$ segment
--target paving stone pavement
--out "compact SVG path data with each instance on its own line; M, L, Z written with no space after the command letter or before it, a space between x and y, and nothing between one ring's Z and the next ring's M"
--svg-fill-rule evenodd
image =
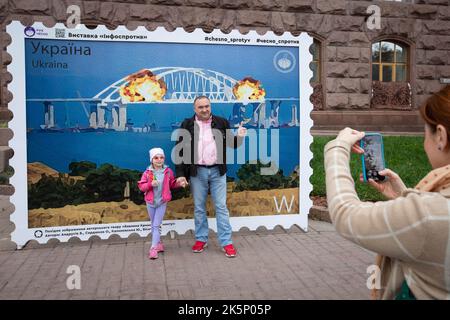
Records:
M236 258L226 258L211 231L209 246L203 253L192 253L191 249L194 239L192 232L182 235L176 235L173 240L168 236L163 237L166 249L156 261L147 259L150 237L140 238L97 240L87 242L51 243L44 245L32 243L21 250L0 250L0 299L151 299L238 300L243 299L254 300L341 299L369 299L369 291L366 286L367 274L366 269L374 260L376 255L340 237L329 223L310 220L307 234L295 226L287 231L279 227L271 231L261 228L256 231L241 231L233 234L233 239L239 253ZM66 281L73 274L66 272L71 265L79 266L81 273L81 289L68 290ZM3 232L0 237L4 239L8 236ZM5 225L4 216L0 225Z

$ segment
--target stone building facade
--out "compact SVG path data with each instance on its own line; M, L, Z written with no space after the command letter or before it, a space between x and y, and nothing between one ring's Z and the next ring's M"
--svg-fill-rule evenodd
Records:
M0 30L1 48L0 117L2 124L0 131L0 141L2 157L7 159L13 153L6 147L12 134L6 127L13 114L7 109L13 95L6 88L12 77L6 70L12 58L5 50L11 39L6 33L6 25L12 20L19 20L24 24L31 24L35 21L41 21L48 26L68 20L67 6L78 5L81 10L81 23L91 26L103 24L112 29L121 24L133 29L142 25L152 30L161 25L170 31L180 27L189 32L199 27L208 32L218 28L227 33L235 29L243 33L254 30L261 34L271 30L278 34L289 32L296 35L306 31L315 38L313 67L315 71L313 102L314 110L311 115L314 121L313 133L318 130L334 132L346 125L361 129L388 132L422 132L424 128L416 110L432 93L438 91L450 77L450 0L359 1L341 0L138 0L131 1L119 0L101 1L81 0L0 0ZM373 17L371 12L367 13L370 5L377 5L381 10L380 28L370 29L368 23Z

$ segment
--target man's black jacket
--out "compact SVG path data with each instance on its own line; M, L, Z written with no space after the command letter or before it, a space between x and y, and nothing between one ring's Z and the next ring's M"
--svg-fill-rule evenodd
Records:
M181 134L179 134L175 145L180 148L182 146L179 156L183 157L183 149L187 148L191 148L191 161L188 163L175 164L176 177L186 177L187 180L191 176L197 176L197 167L195 164L194 155L197 155L197 148L194 151L194 147L198 147L198 143L194 143L194 139L198 139L199 129L198 125L195 121L195 114L193 117L185 119L181 124L180 129L184 129L188 131L190 135L190 141L183 142L183 138ZM229 142L228 146L236 149L238 147L242 144L243 139L233 135L230 129L230 125L227 119L213 115L212 116L211 126L214 133L215 129L220 131L222 139L217 139L214 135L217 149L217 162L221 176L227 172L226 157L226 150L227 146L225 142ZM223 157L220 157L220 147L223 151L222 153ZM194 131L196 136L194 138ZM185 145L179 145L180 143Z

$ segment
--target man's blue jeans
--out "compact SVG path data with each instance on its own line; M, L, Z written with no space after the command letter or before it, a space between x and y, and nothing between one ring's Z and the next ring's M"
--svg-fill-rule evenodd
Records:
M217 235L219 243L222 247L232 243L231 239L232 229L229 220L229 212L226 203L226 191L227 187L226 182L226 174L220 177L219 169L217 166L212 168L200 167L197 168L197 177L190 177L191 190L194 200L194 212L195 232L196 240L204 242L208 242L208 222L206 214L206 204L208 193L208 186L209 186L213 203L214 203L217 223Z

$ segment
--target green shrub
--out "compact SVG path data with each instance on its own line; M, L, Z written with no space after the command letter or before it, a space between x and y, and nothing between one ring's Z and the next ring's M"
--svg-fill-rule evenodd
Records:
M178 199L185 198L189 197L191 193L190 191L190 187L189 186L185 188L179 188L173 189L171 190L172 194L172 200L176 200Z
M76 181L72 179L66 181L62 175L57 178L43 174L41 179L35 184L30 185L28 189L28 205L29 209L44 208L56 208L63 207L70 204L76 204L94 202L94 197L92 194L88 193L84 185L83 181Z
M141 178L141 173L136 170L121 169L110 164L103 164L98 168L88 172L85 182L86 189L90 192L96 195L97 201L124 201L124 192L127 182L129 182L130 188L130 200L138 204L144 203L142 192L138 189L137 182Z
M28 200L30 209L39 208L56 208L71 204L76 205L84 203L88 203L106 201L123 201L125 197L124 194L126 183L129 182L130 188L130 200L138 204L144 203L144 198L142 192L138 189L137 182L140 179L141 173L135 170L122 169L108 164L104 164L95 170L88 162L79 162L80 165L72 165L72 173L79 175L85 175L87 179L83 180L67 179L62 174L57 178L45 175L35 184L29 185ZM89 170L85 169L92 168Z
M96 164L92 162L88 161L81 161L79 162L71 162L69 165L69 171L70 169L69 175L72 176L80 176L87 177L88 173L91 171L96 169Z
M237 182L233 190L234 191L253 190L274 189L283 188L287 188L291 187L293 182L291 177L285 177L283 174L283 170L279 169L277 173L273 175L261 175L261 168L270 167L270 164L264 165L258 160L256 164L250 164L248 161L239 168L236 174L239 180ZM295 178L294 181L295 184Z

